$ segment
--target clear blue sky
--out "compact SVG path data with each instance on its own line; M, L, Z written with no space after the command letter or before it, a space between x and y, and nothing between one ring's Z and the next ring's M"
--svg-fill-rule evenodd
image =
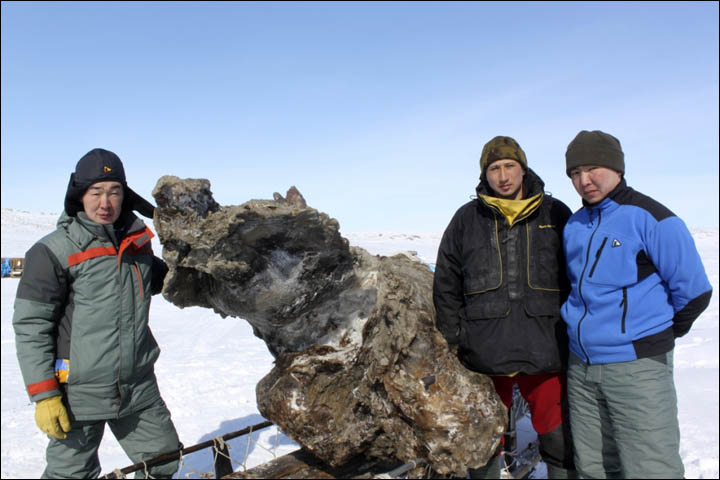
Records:
M279 3L183 2L2 2L1 135L2 207L60 213L69 175L80 157L95 146L113 150L124 162L130 187L147 198L162 175L209 179L217 202L236 205L253 198L269 198L295 184L312 206L339 220L343 231L443 230L456 210L473 195L479 174L478 160L483 144L496 135L512 135L525 150L530 165L546 182L546 189L576 210L581 203L564 172L565 147L580 130L602 130L619 137L625 152L628 184L660 201L694 227L718 227L718 2L533 2Z

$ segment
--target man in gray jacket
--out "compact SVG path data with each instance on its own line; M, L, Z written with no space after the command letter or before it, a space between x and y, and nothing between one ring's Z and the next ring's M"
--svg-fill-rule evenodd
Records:
M13 321L19 363L30 400L36 403L36 424L50 437L44 478L76 478L97 477L101 470L97 453L106 423L134 464L182 448L168 410L160 394L154 372L154 365L160 351L147 323L151 296L161 291L167 268L163 261L153 255L150 241L153 234L131 210L136 210L147 217L152 217L154 207L127 187L123 164L114 153L101 149L94 149L81 158L71 176L65 200L65 209L58 221L57 230L38 241L27 253L23 275L18 286ZM178 467L176 461L147 469L152 478L171 477Z

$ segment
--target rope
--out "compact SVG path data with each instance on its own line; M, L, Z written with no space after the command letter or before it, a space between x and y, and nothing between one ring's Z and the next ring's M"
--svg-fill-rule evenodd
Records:
M232 462L239 464L242 464L225 453L221 450L227 448L228 454L231 447L221 436L213 438L213 444L214 444L213 448L214 452L213 463L215 464L217 460L217 456L220 455L226 458Z
M502 467L501 472L501 478L513 478L511 470L512 465L516 463L516 460L513 458L510 464L506 463L504 467Z
M177 474L177 478L181 478L181 473L184 466L184 458L182 453L182 449L180 450L179 451L179 460Z
M212 472L202 472L195 469L190 465L189 464L185 466L192 471L188 473L184 476L187 478L193 473L197 474L199 477L204 478L214 478L215 474Z
M213 439L213 443L216 448L219 449L223 449L227 448L229 452L230 448L230 445L221 437L223 436L218 436Z
M214 478L214 473L210 472L202 472L195 469L190 465L185 465L185 459L181 449L179 452L179 461L177 473L177 478L181 478L181 473L183 468L187 467L191 471L185 474L185 478L189 478L193 473L197 474L201 478Z
M183 455L193 453L214 445L214 441L210 440L186 448L182 448L177 452L162 454L152 459L147 460L147 462L143 461L121 469L117 469L101 478L125 478L128 473L144 471L147 475L148 465L152 467L169 462L177 458L181 459L178 473L178 477L181 470L185 467L194 471L204 477L212 478L212 474L205 472L198 472L184 462ZM272 425L271 421L265 421L253 426L223 435L221 437L223 442L252 432L256 428L260 430ZM232 461L234 459L227 457Z
M247 470L247 465L246 465L249 454L250 444L252 440L252 425L248 434L248 439L246 445L246 450L244 460L242 463L243 470Z
M277 452L279 441L279 437L281 433L278 427L276 425L276 434L274 438L274 444L269 448L262 444L252 437L252 427L250 427L250 431L247 436L247 440L244 460L240 462L234 459L230 459L238 464L244 471L247 471L247 461L249 458L249 456L251 445L258 447L266 451L271 454L273 459L277 459Z
M259 447L271 454L275 457L275 453L269 448L268 448L261 444L257 442L253 442L256 447Z
M148 479L147 478L153 479L156 478L149 474L147 465L145 461L142 461L143 464L145 476L144 478Z
M246 445L246 450L244 459L240 461L231 456L224 453L221 449L226 446L229 454L231 446L219 436L213 440L217 447L212 449L216 452L212 462L215 463L217 459L217 455L221 455L240 467L245 471L247 471L247 461L249 457L250 444L259 447L267 451L273 455L273 458L278 458L275 449L271 450L256 441L252 437L252 426L251 430L248 434L248 439Z

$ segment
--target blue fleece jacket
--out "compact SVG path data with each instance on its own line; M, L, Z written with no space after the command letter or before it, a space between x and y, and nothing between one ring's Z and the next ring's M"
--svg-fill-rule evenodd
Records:
M632 189L623 181L599 204L586 205L571 216L564 229L563 239L571 291L560 312L567 325L571 351L586 362L594 364L623 362L662 354L674 348L674 339L688 332L692 323L709 304L712 289L691 235L683 221L658 202Z

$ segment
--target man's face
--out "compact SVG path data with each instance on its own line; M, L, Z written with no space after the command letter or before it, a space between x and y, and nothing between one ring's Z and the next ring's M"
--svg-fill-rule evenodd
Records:
M495 192L498 197L507 199L520 200L523 196L522 185L523 183L524 171L521 165L518 161L511 159L500 159L490 164L487 169L486 173L486 177L492 190Z
M82 198L84 210L89 219L97 223L107 225L112 224L119 218L124 195L122 184L115 181L105 181L96 183L90 186Z
M570 172L570 177L574 187L580 196L587 202L591 204L595 204L602 201L620 182L622 177L620 173L607 167L588 165L573 168Z

